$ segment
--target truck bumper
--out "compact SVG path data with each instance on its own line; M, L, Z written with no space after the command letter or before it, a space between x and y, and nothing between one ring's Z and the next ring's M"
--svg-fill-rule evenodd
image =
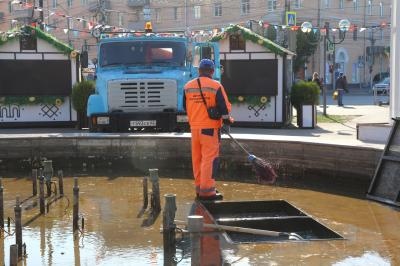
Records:
M144 131L156 131L167 132L182 131L188 129L188 124L186 118L186 114L174 112L159 112L155 113L149 112L128 113L124 112L117 112L113 113L107 113L93 114L90 118L90 132L121 132Z

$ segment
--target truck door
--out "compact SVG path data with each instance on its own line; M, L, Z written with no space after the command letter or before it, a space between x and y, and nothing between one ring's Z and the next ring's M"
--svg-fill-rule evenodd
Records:
M199 64L202 59L210 59L214 61L215 65L215 72L213 78L219 81L221 80L220 60L219 51L219 45L220 44L211 42L201 43L197 42L193 43L193 49L192 54L193 58L192 63L193 68L192 69L192 73L193 77L197 77L198 75L198 70Z

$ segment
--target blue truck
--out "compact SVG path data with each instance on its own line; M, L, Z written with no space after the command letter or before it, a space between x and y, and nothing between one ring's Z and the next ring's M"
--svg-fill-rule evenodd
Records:
M217 43L199 42L194 42L191 38L179 33L144 33L140 35L136 33L129 36L114 38L101 38L98 45L98 61L96 71L96 88L95 93L89 97L88 102L87 114L89 118L89 128L91 132L139 132L147 130L166 132L183 131L187 129L187 119L183 106L183 89L187 81L198 76L198 65L200 60L204 58L213 59L216 65L215 79L220 80L219 48Z

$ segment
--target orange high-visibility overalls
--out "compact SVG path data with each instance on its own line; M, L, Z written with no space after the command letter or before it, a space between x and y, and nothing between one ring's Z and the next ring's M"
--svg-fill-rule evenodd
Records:
M192 135L192 160L193 172L195 180L196 192L201 197L211 197L216 195L215 182L219 166L220 129L222 125L222 118L218 120L213 120L209 118L206 107L201 96L197 78L185 84L184 93L184 103L187 113ZM206 101L208 107L217 107L223 118L227 117L231 109L231 105L228 100L227 96L223 87L219 82L207 77L199 77L203 95Z

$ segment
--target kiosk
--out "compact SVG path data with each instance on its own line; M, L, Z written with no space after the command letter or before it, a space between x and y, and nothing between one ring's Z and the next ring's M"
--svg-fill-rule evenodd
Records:
M22 28L6 32L0 32L0 127L31 126L62 126L73 125L76 120L76 112L73 110L70 97L73 84L80 81L79 53L67 45L59 41L52 36L34 27L26 26Z
M222 69L222 82L232 104L232 115L235 119L235 125L239 126L264 127L283 127L291 122L292 117L291 112L290 95L289 95L292 84L293 77L292 72L292 61L294 53L284 48L254 32L248 29L238 25L231 25L221 33L212 38L212 41L220 43L220 56Z

